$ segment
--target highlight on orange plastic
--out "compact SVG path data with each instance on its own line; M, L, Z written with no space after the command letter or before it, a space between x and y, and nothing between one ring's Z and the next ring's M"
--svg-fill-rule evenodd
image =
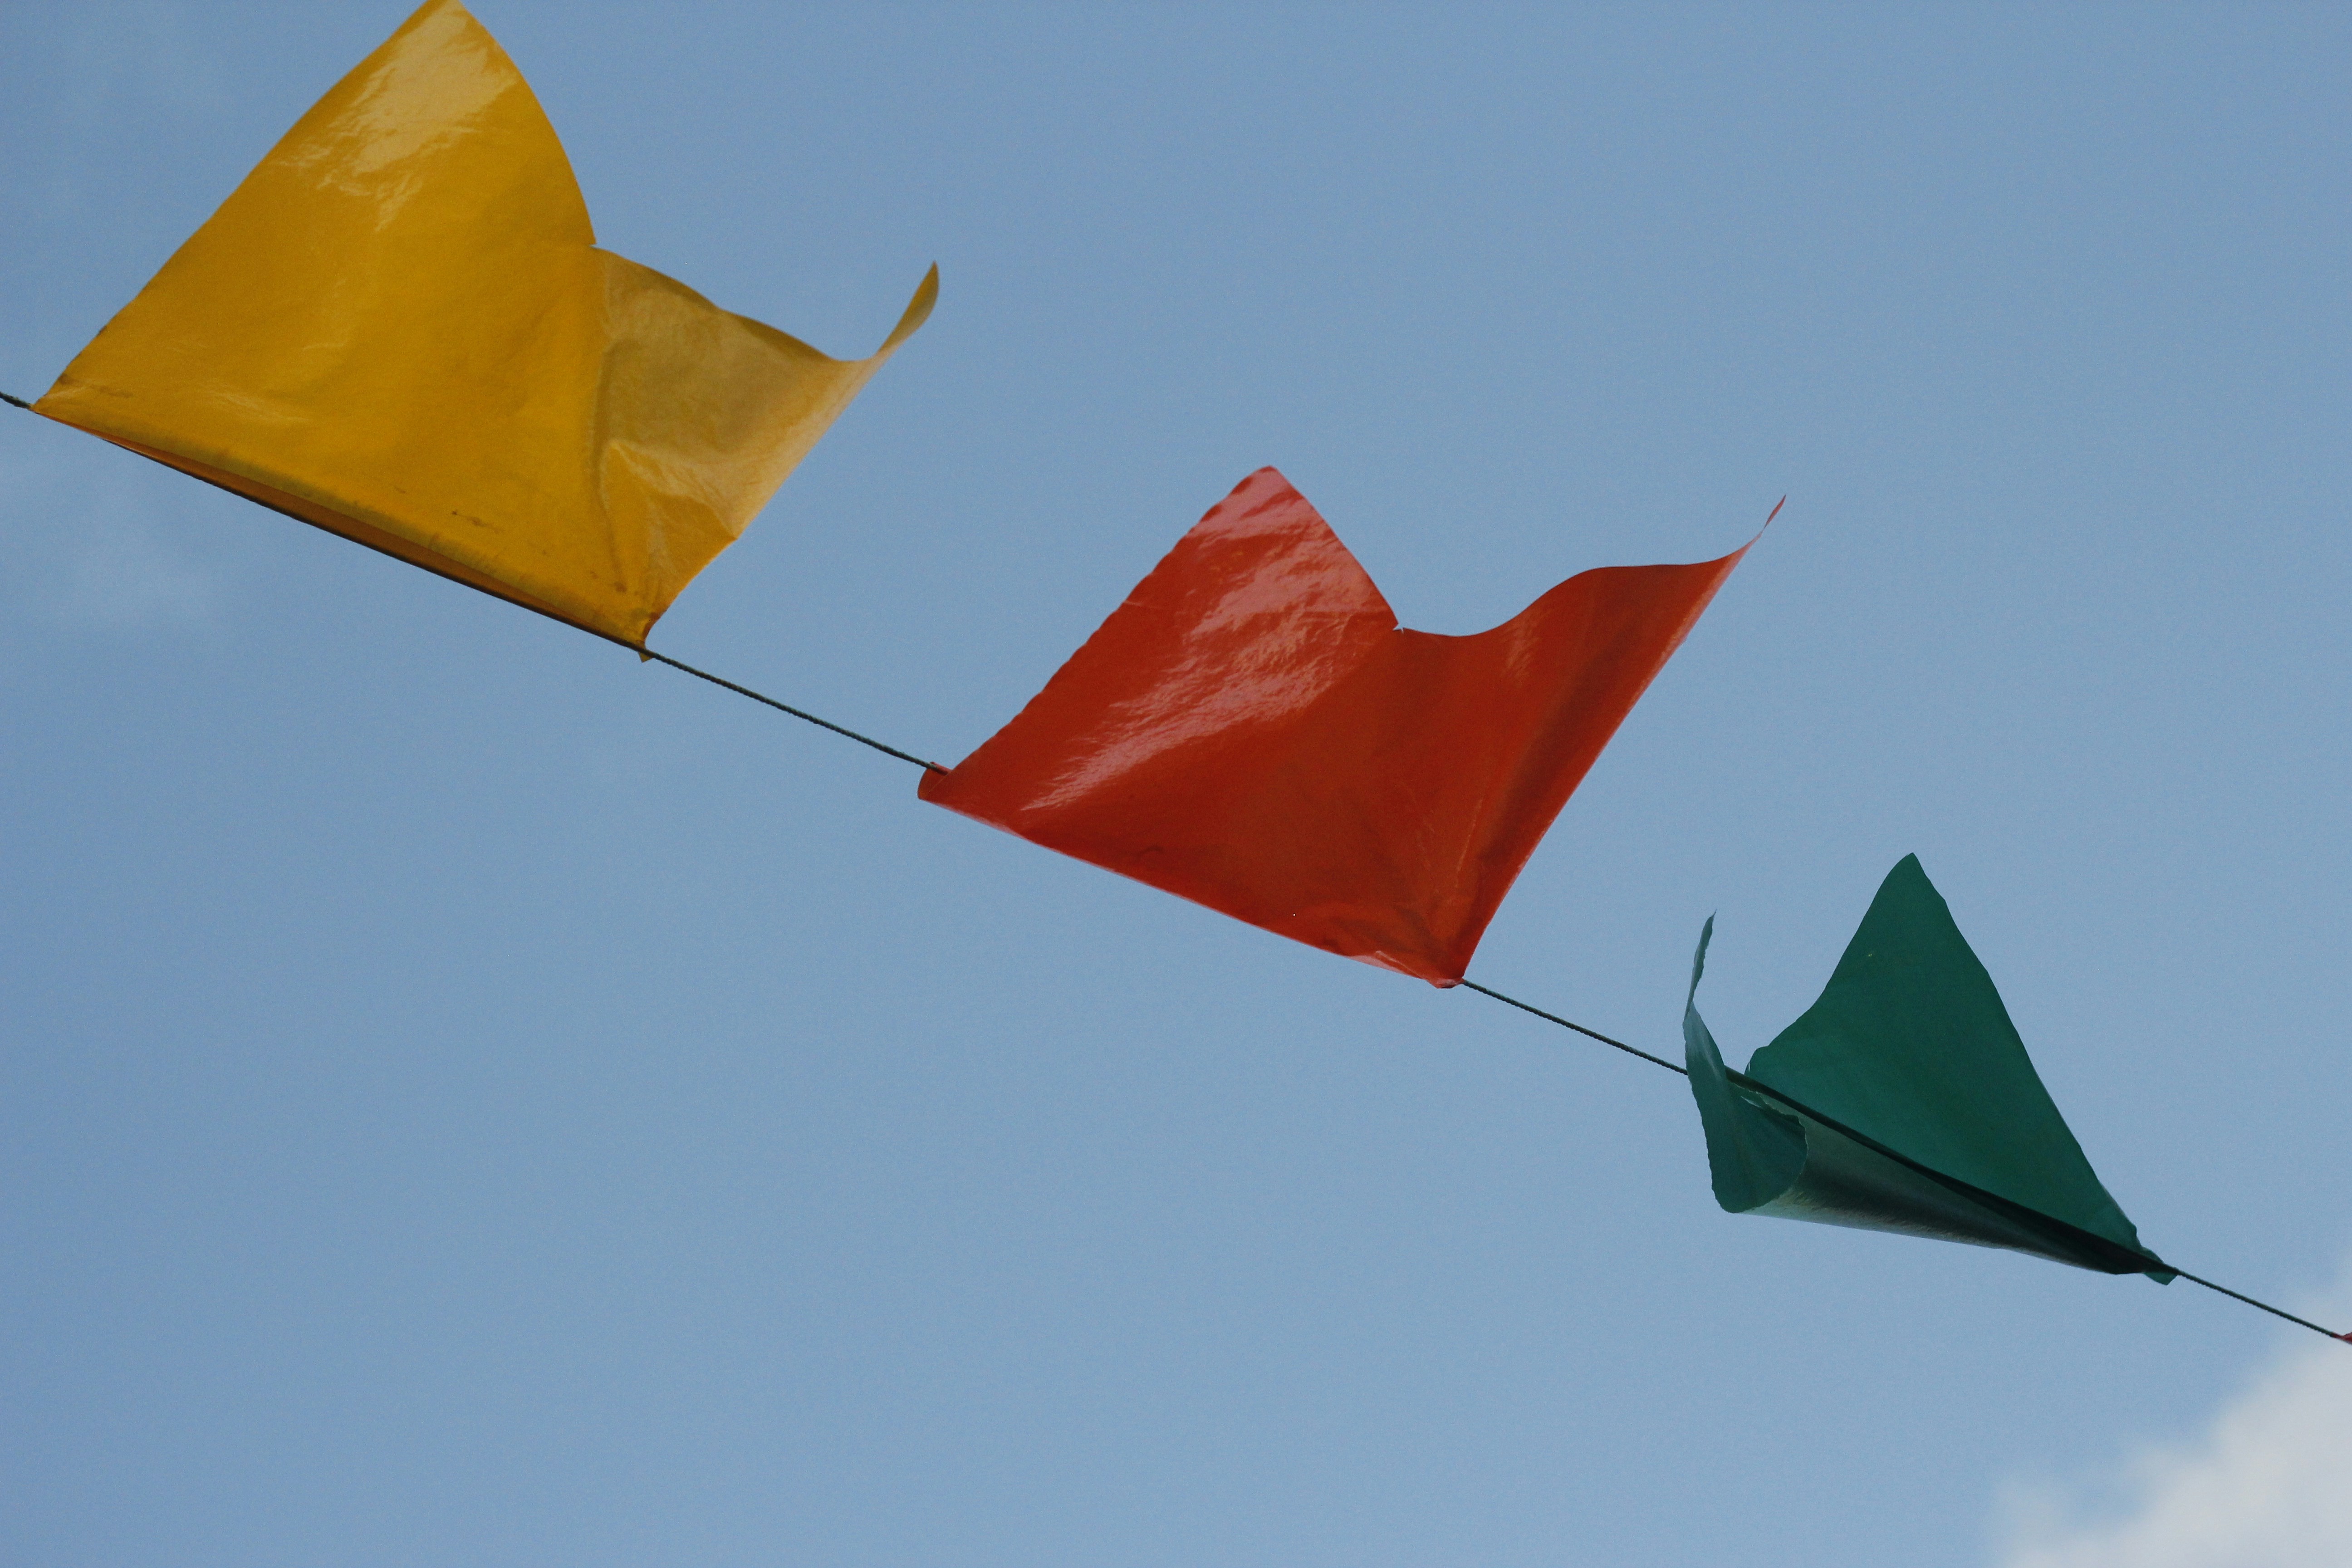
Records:
M924 321L937 295L934 268L878 353L865 361L839 362L776 330L723 310L672 279L595 247L584 202L560 142L514 63L457 0L432 0L313 107L35 405L35 410L370 547L634 647L693 575L732 542L887 356Z
M1746 551L1700 564L1599 568L1556 586L1508 623L1471 637L1404 630L1367 574L1305 498L1270 467L1249 477L1191 531L1018 716L951 772L925 773L921 798L1297 941L1445 986L1460 982L1480 937L1529 855L1607 742Z

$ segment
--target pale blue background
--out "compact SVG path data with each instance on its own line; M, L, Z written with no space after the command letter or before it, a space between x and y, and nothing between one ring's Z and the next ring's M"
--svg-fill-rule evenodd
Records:
M2191 1424L2285 1332L2221 1299L1979 1251L1722 1215L1680 1081L1486 1002L1332 960L917 804L908 767L15 412L0 410L0 1559L30 1564L1969 1564L1988 1556L1999 1491ZM2347 714L2352 20L2339 8L950 10L480 1L568 144L604 243L839 354L869 350L936 258L940 310L656 635L656 647L950 762L1003 722L1188 524L1255 466L1275 462L1325 511L1412 626L1475 631L1586 566L1718 555L1791 500L1577 795L1495 923L1472 975L1670 1053L1697 926L1720 911L1706 1008L1737 1059L1810 1002L1887 867L1916 849L1988 963L2087 1151L2153 1246L2255 1294L2315 1300L2352 1242L2344 1167ZM15 4L0 8L0 388L35 395L310 102L401 20L403 5Z

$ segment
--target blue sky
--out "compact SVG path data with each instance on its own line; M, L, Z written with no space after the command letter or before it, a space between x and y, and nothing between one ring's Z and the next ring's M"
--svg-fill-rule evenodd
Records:
M0 409L0 1559L42 1563L2179 1564L2341 1561L2344 1512L2261 1516L2285 1455L2343 1450L2331 1348L2217 1298L1975 1250L1721 1215L1680 1081L1492 1005L1330 959L919 805L907 767L31 418ZM838 354L868 351L933 260L940 309L653 637L660 649L948 761L1004 721L1182 531L1251 468L1275 463L1321 508L1411 626L1476 631L1587 566L1717 556L1791 499L1562 816L1487 936L1472 976L1671 1055L1697 926L1716 912L1706 1011L1736 1061L1810 1003L1889 865L1916 850L1980 952L2091 1159L2150 1244L2199 1273L2341 1319L2352 1214L2343 1167L2347 603L2347 19L2333 8L844 9L479 3L566 142L604 245ZM0 166L0 389L33 396L404 6L85 5L0 12L11 154Z

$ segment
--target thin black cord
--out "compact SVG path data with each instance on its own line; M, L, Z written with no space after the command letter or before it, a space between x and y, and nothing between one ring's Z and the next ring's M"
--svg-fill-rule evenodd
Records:
M929 771L944 773L950 771L943 765L914 755L660 653L642 647L637 649L645 658L661 663L859 742L886 754Z
M892 757L932 772L949 772L944 765L917 756L672 658L640 647L636 650L643 656L860 743ZM1465 978L1460 984L1471 990L1687 1078L1686 1068ZM2352 1342L2352 1333L2338 1334L2302 1318L2181 1269L2172 1268L2179 1277L2332 1339ZM29 412L33 405L26 400L0 391L0 402Z
M1687 1068L1465 978L1460 983L1463 986L1687 1078ZM2352 1343L2352 1333L2339 1334L2298 1316L2195 1275L2166 1262L2161 1266L2179 1277L2334 1340ZM1786 1100L1775 1090L1772 1097Z
M1649 1062L1686 1077L1687 1069L1670 1061L1464 978L1460 983L1464 986Z
M2212 1290L2333 1339L2352 1342L2352 1333L2339 1334L2297 1316L2168 1264L2175 1274Z

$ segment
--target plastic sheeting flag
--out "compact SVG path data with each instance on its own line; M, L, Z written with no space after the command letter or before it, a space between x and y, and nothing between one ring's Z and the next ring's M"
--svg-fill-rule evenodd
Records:
M923 777L922 798L1303 942L1448 986L1460 980L1484 930L1535 846L1645 688L1685 637L1744 551L1699 565L1603 568L1570 578L1500 627L1465 637L1404 630L1370 577L1308 502L1272 468L1251 476L1189 532L1024 710L956 769Z
M2039 1078L1991 981L1914 856L1889 873L1818 1002L1737 1072L1727 1069L1694 1002L1714 921L1701 933L1685 1017L1685 1061L1704 1127L1715 1194L1725 1210L1903 1233L2020 1251L2104 1273L2143 1273L2167 1283L2174 1274L2139 1242L2135 1227L2100 1182Z
M636 647L678 593L749 521L887 356L927 318L937 292L934 268L878 353L866 361L838 362L773 329L722 310L672 279L594 247L588 214L566 157L532 92L499 46L455 0L432 0L310 110L34 406L42 413L359 542L607 637Z

